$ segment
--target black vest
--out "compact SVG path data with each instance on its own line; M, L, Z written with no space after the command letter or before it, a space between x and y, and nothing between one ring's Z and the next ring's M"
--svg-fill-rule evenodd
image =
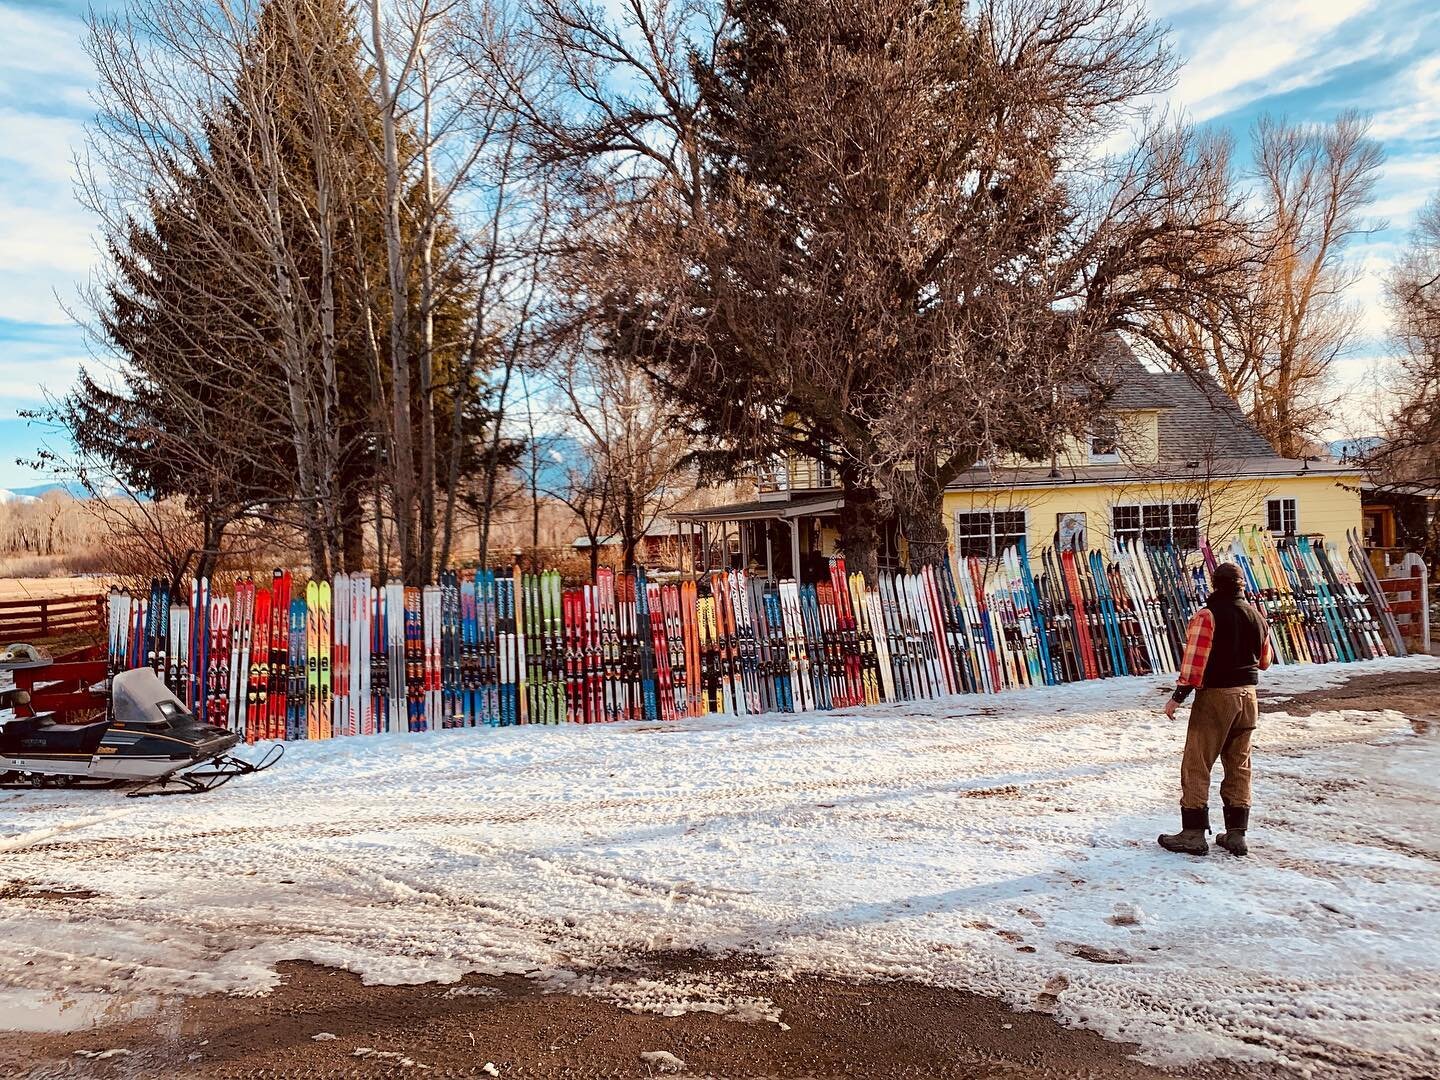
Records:
M1202 688L1226 688L1257 685L1259 679L1259 662L1262 654L1264 629L1261 616L1241 597L1225 597L1212 593L1206 605L1214 616L1215 624L1212 648L1205 667Z

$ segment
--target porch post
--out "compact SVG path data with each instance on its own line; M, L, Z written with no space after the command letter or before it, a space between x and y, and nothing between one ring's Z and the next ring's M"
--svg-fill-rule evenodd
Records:
M798 583L801 579L798 520L794 518L787 518L790 531L790 539L792 559L792 573Z

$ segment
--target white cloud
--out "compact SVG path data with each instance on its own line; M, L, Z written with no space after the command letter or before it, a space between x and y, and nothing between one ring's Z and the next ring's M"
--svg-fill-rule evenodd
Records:
M95 253L86 214L77 207L72 210L67 189L64 196L52 208L0 203L0 265L12 270L60 271L69 274L83 274L93 263Z
M1409 140L1423 139L1440 133L1440 56L1432 56L1416 64L1408 73L1401 85L1408 93L1403 99L1379 110L1375 116L1374 131L1378 138L1403 138Z
M4 67L0 69L0 95L24 76L40 75L60 82L89 83L92 66L83 46L84 23L79 18L0 3L0 40L7 42Z
M0 106L0 160L18 168L35 180L53 185L52 190L68 191L74 175L73 163L74 155L83 142L83 123L77 119L37 114ZM10 171L13 184L14 169Z
M0 41L5 41L5 57L0 69L0 166L6 181L0 189L0 319L26 324L55 325L70 321L56 295L69 303L95 260L90 217L75 201L72 188L73 158L81 143L93 70L83 48L84 22L74 15L0 2ZM34 364L54 365L56 373L73 374L73 363L40 333L34 340L7 339L0 357L0 399L19 393L34 382ZM40 357L21 347L52 350Z
M1343 52L1321 53L1318 46L1337 26L1377 5L1374 0L1330 0L1326 2L1259 0L1242 0L1229 6L1155 3L1156 15L1207 26L1196 39L1181 42L1187 60L1172 98L1186 105L1192 114L1202 120L1232 109L1255 96L1287 91L1311 84L1338 63L1351 62L1365 50L1363 42L1351 41ZM1242 87L1250 88L1246 94L1235 93ZM1371 49L1379 43L1372 38Z
M71 201L67 183L56 182L61 193L50 208L0 199L0 318L23 323L56 324L70 322L61 304L73 302L78 285L86 279L95 259L89 216ZM3 377L4 360L0 357L0 377Z
M4 407L0 409L0 419L13 417L17 411L44 402L48 396L60 396L72 386L82 363L88 362L86 357L64 349L49 351L34 347L24 350L30 354L12 358L0 365L0 401L4 401Z

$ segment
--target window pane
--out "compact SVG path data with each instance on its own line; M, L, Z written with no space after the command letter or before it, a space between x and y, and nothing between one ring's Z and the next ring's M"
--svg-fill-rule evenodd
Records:
M1199 504L1190 503L1188 504L1174 504L1170 507L1172 526L1172 544L1183 550L1193 550L1199 548Z
M955 518L955 529L958 536L972 536L983 535L988 536L991 530L991 515L987 513L956 513Z
M995 514L995 531L997 538L1003 538L1006 546L1016 542L1026 534L1026 516L1024 511L1008 511Z
M1267 500L1267 527L1273 532L1278 534L1293 535L1298 529L1297 501L1291 497Z
M1134 505L1112 506L1111 536L1115 542L1127 544L1140 538L1140 507Z
M976 556L988 558L993 555L992 539L993 515L989 512L968 512L955 514L955 531L957 551L963 556Z
M1165 504L1152 504L1141 507L1142 534L1145 544L1163 547L1169 543L1171 539L1169 505Z
M977 556L983 558L988 558L992 556L989 536L985 537L961 537L957 539L957 550L961 556Z

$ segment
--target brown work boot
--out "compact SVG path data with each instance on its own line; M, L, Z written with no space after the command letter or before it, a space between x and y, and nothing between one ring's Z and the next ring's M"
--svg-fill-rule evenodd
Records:
M1246 832L1248 827L1249 807L1225 805L1223 809L1226 831L1216 836L1215 843L1236 856L1247 856Z
M1206 855L1209 849L1206 837L1209 830L1208 807L1196 808L1181 808L1182 828L1180 832L1173 834L1163 834L1158 837L1158 843L1167 850L1174 852L1202 856Z

